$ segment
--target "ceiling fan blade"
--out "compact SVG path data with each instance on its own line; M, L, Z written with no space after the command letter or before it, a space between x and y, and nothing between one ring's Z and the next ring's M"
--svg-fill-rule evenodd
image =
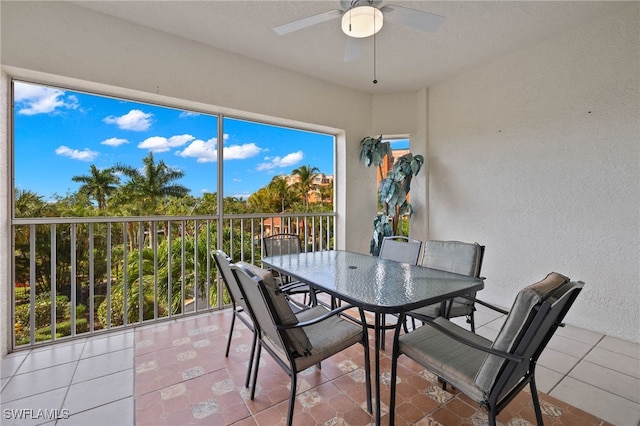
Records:
M344 56L344 62L350 62L359 59L364 38L347 37L347 41Z
M381 8L385 20L395 23L411 27L426 32L435 32L446 19L444 16L437 15L419 10L393 5L388 5Z
M296 31L324 22L334 19L340 16L344 13L342 10L336 9L319 14L311 16L298 20L282 25L273 28L276 33L283 35Z

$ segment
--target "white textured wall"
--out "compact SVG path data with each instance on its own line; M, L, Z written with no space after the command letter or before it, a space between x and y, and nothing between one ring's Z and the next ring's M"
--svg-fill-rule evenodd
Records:
M481 297L509 307L519 288L542 278L552 270L586 282L586 287L567 318L568 323L640 343L640 3L634 3L619 13L602 18L431 88L429 97L430 237L436 239L455 239L478 242L487 246L483 272L487 279Z
M372 135L408 135L410 139L410 150L415 155L419 154L424 156L425 161L428 157L428 89L422 89L415 92L375 95L373 102L373 126ZM428 194L427 189L428 167L426 163L419 173L412 180L410 198L414 214L411 219L409 233L412 238L423 240L428 239L428 213L427 206ZM371 179L375 179L375 174L371 174Z

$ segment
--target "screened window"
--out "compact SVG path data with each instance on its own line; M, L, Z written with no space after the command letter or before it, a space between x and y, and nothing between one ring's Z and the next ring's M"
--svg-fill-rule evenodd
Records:
M255 122L45 86L14 81L14 182L16 194L15 217L109 215L169 215L212 214L217 212L217 194L223 194L225 213L333 211L334 136ZM224 185L219 180L218 162L222 157ZM218 120L222 120L222 131L219 136ZM219 146L225 146L220 158L218 152Z

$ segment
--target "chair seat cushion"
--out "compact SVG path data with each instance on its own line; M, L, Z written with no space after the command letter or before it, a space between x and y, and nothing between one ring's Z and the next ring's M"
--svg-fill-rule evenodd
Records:
M312 349L311 354L305 357L296 358L296 366L299 372L354 344L362 341L363 337L363 327L343 318L338 315L334 315L316 324L304 327L305 333L309 338L311 343ZM321 316L329 312L324 306L319 305L296 314L299 322L304 322Z
M400 336L398 340L400 351L423 366L428 366L432 372L449 382L454 383L457 388L475 401L480 402L484 400L483 390L475 382L475 376L486 358L486 353L461 343L429 326L425 325L409 333ZM461 327L439 316L433 321L452 332L476 343L489 347L492 342Z
M308 326L302 328L309 333L305 333L310 339L313 350L305 356L298 356L294 358L297 371L302 371L343 350L358 342L362 341L363 335L363 328L359 325L335 315L318 323ZM300 322L306 322L325 315L328 311L324 306L318 305L295 314ZM287 362L287 356L282 349L267 336L263 343L268 344L273 353L285 362Z

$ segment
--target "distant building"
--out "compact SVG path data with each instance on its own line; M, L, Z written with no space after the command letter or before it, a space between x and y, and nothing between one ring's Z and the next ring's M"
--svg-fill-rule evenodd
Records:
M377 183L379 183L388 173L392 168L396 160L404 155L409 153L411 151L408 149L397 149L392 151L392 156L386 156L381 166L378 170L377 177Z
M387 176L388 172L392 169L397 159L410 152L410 149L397 149L392 151L392 156L386 156L377 173L377 181L378 187L380 182L383 178ZM410 201L410 195L407 195L407 200Z

